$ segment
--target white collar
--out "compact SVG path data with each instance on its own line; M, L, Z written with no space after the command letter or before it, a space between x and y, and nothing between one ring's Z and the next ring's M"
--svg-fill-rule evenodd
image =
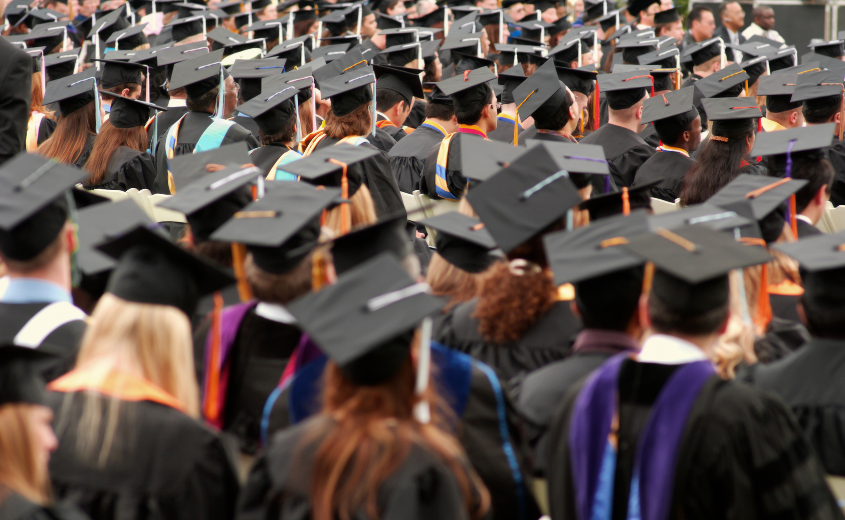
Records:
M646 339L637 357L637 361L645 363L654 363L668 365L676 365L689 363L708 359L704 352L698 346L676 337L662 334L653 334Z
M802 214L795 215L797 220L801 220L811 225L814 225L811 219L808 217Z
M263 302L259 302L256 307L255 310L256 315L275 322L286 324L296 324L296 319L283 305L274 303Z
M167 107L186 107L186 99L175 99L171 98L168 102Z

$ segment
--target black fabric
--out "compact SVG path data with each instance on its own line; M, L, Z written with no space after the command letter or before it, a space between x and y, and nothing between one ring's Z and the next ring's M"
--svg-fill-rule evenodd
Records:
M189 111L185 105L181 107L169 107L168 111L157 114L155 117L158 122L157 126L158 132L157 141L159 146L163 146L163 139L170 127L174 124L184 115ZM147 135L150 146L152 143L153 132L156 127L155 122L152 122L147 129Z
M60 200L48 204L31 216L24 220L13 228L8 230L0 229L0 250L5 257L13 260L26 261L34 258L56 240L68 219L67 204Z
M376 128L376 132L374 136L372 133L364 137L369 141L372 146L385 153L389 153L395 145L397 141L395 138L384 129L380 128Z
M32 502L15 492L4 494L3 500L0 503L0 517L4 520L88 520L88 517L77 508L71 504L62 502L48 506L41 506Z
M477 304L477 300L470 300L451 309L433 333L433 338L438 342L448 347L465 353L495 369L499 376L506 380L510 380L515 376L535 370L552 362L560 360L569 355L572 343L581 328L580 320L572 314L568 302L555 302L518 341L513 343L494 344L487 341L478 333L479 324L477 319L473 317Z
M834 178L831 190L830 202L835 206L845 204L845 141L834 141L833 145L828 150L828 157L834 169Z
M817 235L824 233L813 225L801 219L797 219L797 223L798 237L799 239Z
M219 437L206 426L178 410L150 401L121 401L122 414L113 448L113 456L104 467L98 467L95 460L84 459L76 448L79 422L85 397L85 392L52 393L49 397L55 416L67 418L66 428L58 432L59 448L50 455L50 473L54 496L73 502L93 519L119 518L123 513L139 518L157 517L172 519L230 519L234 514L238 484L236 476ZM96 447L103 446L104 420Z
M95 140L97 136L92 134L87 137L84 147L76 161L75 160L74 166L81 168L83 168L89 157L93 148Z
M659 179L659 184L651 189L651 196L669 202L674 203L680 194L685 176L695 162L694 160L680 153L672 152L657 152L644 162L637 170L631 187L634 188Z
M625 128L610 124L603 126L580 141L581 144L590 144L601 145L604 150L610 170L613 182L618 188L631 186L634 180L637 169L655 152L639 135ZM594 191L604 193L604 179L600 179L602 186L597 191L594 183Z
M0 42L0 54L5 57L0 64L0 91L3 95L0 99L0 112L3 116L0 120L0 165L18 153L25 150L26 131L31 101L31 59L28 54L2 38Z
M49 119L45 117L41 121L39 127L38 135L37 144L40 145L50 137L53 133L56 127L57 122L53 119Z
M157 173L155 167L155 161L152 155L147 152L141 152L127 147L121 146L112 156L107 167L106 174L97 185L83 185L87 189L102 189L126 191L133 188L140 190L147 189L154 193L154 183Z
M803 518L826 519L841 518L842 514L824 480L824 470L789 411L780 399L742 384L713 377L703 387L691 410L679 448L672 503L668 518L694 520L718 518ZM549 438L555 441L550 445L548 478L551 516L553 520L576 519L574 487L568 443L569 424L576 397L582 385L578 385L561 402L549 430Z
M498 119L496 129L488 133L488 138L492 140L507 143L512 143L514 139L514 122L508 119ZM522 143L522 138L520 134L520 140Z
M260 128L255 119L244 115L237 115L230 118L231 121L233 121L250 132L257 142L261 143ZM265 131L265 135L274 135L276 132L269 133Z
M426 127L418 127L414 132L395 145L389 152L390 163L400 191L404 193L412 193L420 188L421 179L428 155L432 148L440 143L444 136L437 130Z

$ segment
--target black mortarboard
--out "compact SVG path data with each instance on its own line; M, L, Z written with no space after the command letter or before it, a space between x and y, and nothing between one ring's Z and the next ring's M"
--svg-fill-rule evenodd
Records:
M748 83L750 87L755 84L761 76L765 75L768 71L768 58L764 55L759 57L750 59L739 64L739 65L749 76Z
M404 28L404 20L400 17L390 16L377 12L376 15L378 19L377 23L377 27L382 30L400 28Z
M428 41L420 41L421 48L421 52L424 62L427 64L431 63L438 55L437 53L439 49L441 44L441 40L432 40Z
M46 8L35 9L29 10L23 18L16 25L22 22L26 26L32 29L45 23L55 22L66 16L54 10Z
M359 32L358 21L363 22L364 18L373 12L365 5L360 3L358 4L354 4L343 11L343 15L346 19L347 26L350 31L357 33Z
M721 51L721 46L718 38L711 38L711 39L690 45L686 48L684 50L682 54L682 61L692 61L694 65L700 65L720 55Z
M297 266L318 244L320 232L320 215L324 208L335 202L339 195L339 190L333 189L319 190L310 185L302 183L292 183L283 190L270 190L263 198L251 203L237 212L211 236L213 240L246 244L255 264L264 271L275 274L282 274Z
M45 48L43 47L38 47L34 48L29 48L24 51L31 57L32 61L32 73L40 72L42 67L42 62L44 54ZM43 80L46 81L46 78Z
M693 103L694 93L694 87L690 86L649 99L645 100L641 124L654 122L659 135L668 138L673 142L678 134L691 122L700 116Z
M507 23L507 18L506 14L503 9L499 8L497 9L491 10L478 13L477 18L480 23L485 26L490 25L497 25L497 26L501 23Z
M545 57L546 47L541 45L536 45L532 46L526 45L504 44L495 44L496 52L499 52L498 63L501 65L514 65L523 63L542 64L547 58Z
M234 15L239 13L242 11L244 2L241 0L236 0L234 1L226 2L217 4L215 8L222 10L228 15Z
M386 255L382 255L341 276L336 283L292 302L288 307L301 327L354 384L363 386L376 385L390 379L409 358L414 329L424 318L441 310L443 302L425 293L426 285L416 285L398 262Z
M361 161L377 156L380 152L374 148L350 146L342 143L337 145L319 150L304 158L285 164L285 171L300 176L302 181L317 185L333 187L340 187L343 176L343 166L329 161L330 159L350 166ZM363 180L353 173L358 169L349 169L347 174L348 182L348 196L351 197L359 188Z
M288 60L288 68L301 67L311 60L312 56L305 42L310 40L309 35L282 42L275 46L271 51L267 53L266 58L276 57Z
M609 108L616 110L620 110L629 108L645 97L647 91L653 87L653 80L650 74L644 71L632 71L626 73L606 74L598 76L598 80L600 89L607 94L608 104Z
M843 305L845 298L843 287L845 280L845 252L843 232L832 234L822 234L804 238L799 242L773 244L774 248L798 261L801 268L801 275L804 292L803 297L804 302L814 305L812 309L805 308L805 312L817 309L831 310Z
M349 47L348 43L334 45L322 46L316 49L312 53L312 59L323 58L328 62L332 62L343 58L346 54Z
M737 45L729 44L733 49L742 51L743 56L743 60L763 56L768 57L774 54L778 49L781 43L772 44L764 42L753 42L749 40L742 44Z
M781 207L788 198L807 184L807 180L790 179L786 181L775 177L741 174L707 200L708 204L726 207L734 202L747 200L751 202L753 217L759 222L771 213ZM758 191L769 186L773 186L763 191Z
M480 43L483 32L471 33L450 33L441 45L441 50L453 50L466 49L468 53L477 53L481 47Z
M594 23L598 23L603 31L607 31L611 28L614 28L620 26L620 17L623 16L622 14L623 9L616 9L594 20Z
M307 65L278 76L262 79L262 90L266 90L274 92L281 91L283 87L292 86L299 90L298 99L299 106L311 99L311 87L314 83L313 76L313 70L324 65L323 60L315 60Z
M656 65L662 68L678 68L678 57L680 56L680 52L677 47L670 47L661 49L638 56L638 63L642 65Z
M175 187L178 191L183 187L205 178L211 173L205 167L210 164L223 165L233 164L240 165L250 163L247 145L243 142L236 142L208 151L178 156L169 160L169 170L172 174Z
M589 211L590 221L595 221L608 217L622 214L624 209L623 194L624 190L599 195L595 195L591 198L580 203L580 209ZM651 209L651 188L657 185L661 181L657 180L632 188L627 189L630 210L641 209Z
M133 50L107 50L103 56L103 60L113 61L118 62L127 62L137 54L137 51Z
M49 160L38 155L21 153L4 163L0 169L0 251L6 258L22 261L28 260L34 257L55 240L67 219L68 212L64 196L74 185L87 177L87 172Z
M372 67L356 67L333 77L318 80L321 91L321 96L332 99L332 112L339 117L350 113L357 108L373 100L373 93L370 85L377 81ZM338 61L346 59L341 57ZM323 67L320 72L328 67Z
M248 39L241 35L233 32L221 26L207 33L206 38L212 42L212 51L220 49L228 45L239 43L244 43L248 41Z
M563 67L557 66L556 69L559 80L565 84L572 91L581 93L587 96L591 95L595 88L595 82L598 76L598 72Z
M488 253L497 247L495 242L483 223L476 219L457 212L449 212L418 222L426 227L436 230L435 242L438 253L448 262L465 271L472 273L484 272L497 258Z
M422 85L420 78L420 70L401 67L395 67L374 65L373 68L377 80L376 85L377 91L383 89L391 90L398 93L404 97L409 107L413 98L423 98L424 96Z
M540 42L544 42L544 36L548 34L549 29L552 29L555 25L541 21L521 21L514 24L521 29L521 37L524 38Z
M843 93L843 78L841 72L831 71L825 71L821 72L809 72L798 75L798 79L792 96L790 101L793 102L803 101L805 104L812 103L826 104L839 102Z
M485 89L480 86L495 79L495 75L488 68L484 67L472 71L468 71L465 75L458 76L442 81L437 84L439 89L445 94L451 96L457 109L462 105L468 105L483 100L489 99Z
M157 65L160 67L171 65L195 58L208 53L207 42L195 42L189 44L171 47L159 51L157 55Z
M99 79L99 86L104 89L112 88L127 83L143 84L144 80L144 72L146 67L141 64L110 60L93 60L104 64L101 68Z
M784 49L780 49L768 56L770 71L773 73L779 70L790 68L797 65L797 52L794 46L790 46Z
M98 35L100 39L107 40L113 32L127 27L128 23L124 17L124 6L121 6L100 17L97 17L96 21L92 24L92 28L91 33L87 36Z
M579 189L586 186L589 180L589 176L594 174L607 176L611 173L605 157L604 150L601 146L597 145L578 144L567 142L528 140L528 149L543 148L550 154L557 166L558 170L564 170L570 173L570 179Z
M567 178L568 173L560 170L548 150L539 147L531 149L485 182L467 192L467 198L495 240L506 254L563 217L570 208L582 200L573 182Z
M625 24L619 27L619 28L613 35L606 39L604 43L608 43L614 41L621 41L625 39L632 38L637 39L652 38L656 37L653 28L635 30L633 22L630 24Z
M660 3L655 0L631 0L628 4L628 11L632 16L638 16L641 11L646 11L651 4L656 3Z
M572 231L562 231L546 235L543 240L549 265L553 272L555 286L567 283L575 283L618 271L635 267L645 263L642 259L619 246L629 239L649 232L648 218L644 211L637 211L627 216L618 215Z
M427 102L432 103L441 104L450 106L454 106L454 102L452 98L446 95L438 88L436 83L423 83L425 88L431 89L427 97Z
M413 43L405 43L386 48L385 50L380 52L379 55L383 55L386 59L388 64L403 67L408 64L417 59L421 56L421 43L417 42Z
M815 53L820 55L835 58L843 57L843 41L839 40L833 40L835 41L830 41L815 43L810 43L807 47L813 49Z
M342 45L347 45L347 48L353 48L362 42L362 36L353 34L347 34L343 35L323 38L321 41L321 48L326 47L336 47ZM320 57L319 48L314 51Z
M412 20L412 23L416 26L429 27L433 27L435 24L444 22L444 16L446 12L446 7L438 7L437 9L425 15Z
M132 128L144 126L150 118L151 110L164 111L169 110L152 103L148 103L138 100L125 97L109 92L104 92L112 98L111 108L109 114L109 122L117 128Z
M248 101L259 95L262 89L262 78L277 76L283 74L285 70L286 59L267 59L265 60L236 60L229 70L229 74L239 82L241 86L241 95L244 101Z
M753 99L749 98L731 98L705 98L701 100L702 106L708 120L713 121L713 125L711 129L711 135L721 136L727 129L754 129L754 118L762 118L762 112Z
M750 77L736 64L732 64L727 67L710 75L696 82L695 85L705 98L721 98L736 97L742 92L744 83Z
M263 52L265 45L263 40L259 39L247 40L249 41L224 46L221 50L223 51L223 57L226 58L237 54L242 59L252 59L252 56L256 55L254 52L246 56L239 54L241 52L254 49Z
M61 44L65 36L65 29L61 28L43 28L39 27L27 35L23 35L19 38L14 36L7 37L7 41L24 41L28 42L30 47L37 46L43 46L49 51L53 50Z
M459 153L462 175L468 179L475 181L485 181L526 152L523 148L511 146L502 146L497 141L487 140L476 136L466 135L461 140L461 144L458 149Z
M75 72L78 59L81 49L73 49L71 50L53 54L49 54L44 57L46 70L49 81L57 80L71 75Z
M143 23L138 25L114 31L106 41L106 45L113 44L117 47L132 49L148 43L147 39L143 32L144 29L147 25L147 23Z
M253 22L253 17L262 11L258 9L236 14L232 18L234 24L238 30L247 25L251 25Z
M513 90L527 79L521 67L512 67L498 75L498 84L503 86L503 90L499 101L503 104L510 104L514 103Z
M465 70L474 70L483 67L493 67L495 62L485 58L481 58L461 52L453 51L452 54L452 58L455 69L455 75L462 75Z
M833 131L836 123L827 123L811 126L794 128L776 132L766 132L758 134L753 149L749 153L753 156L762 156L783 155L818 150L824 150L830 147L833 136Z
M656 267L651 285L651 296L670 306L674 312L687 316L697 316L712 310L727 306L729 299L729 283L727 275L731 270L768 262L770 258L763 248L742 245L726 234L699 226L688 226L673 230L659 229L653 233L633 238L627 244L619 246L644 259L653 262Z
M584 5L584 9L582 17L585 24L589 23L599 17L603 16L608 12L609 6L607 0L601 0L595 1L587 0Z
M338 12L333 12L319 19L322 24L323 29L328 31L332 35L340 35L347 32L347 21L344 15Z
M44 382L40 375L41 371L54 363L55 357L48 353L49 345L42 348L32 348L28 346L19 346L4 342L0 347L0 406L22 404L47 406L47 402Z
M792 102L791 98L796 86L798 79L798 74L775 74L777 75L763 76L759 80L757 95L766 96L766 103L767 111L775 113L784 112L802 106L803 101Z
M228 274L170 241L169 238L144 227L139 227L129 232L98 246L101 251L119 261L110 278L106 291L120 298L131 302L173 306L183 311L189 317L193 315L200 297L233 284L235 280Z
M674 6L673 8L659 12L654 15L654 25L661 25L675 22L680 20L680 16L677 10Z
M249 26L242 29L242 32L254 32L254 38L265 39L268 43L277 40L280 42L284 40L284 35L285 25L281 20L275 19L270 20L261 20Z
M171 90L184 87L189 98L196 99L218 86L221 82L220 75L223 68L220 63L225 55L222 49L175 64L171 78L169 88Z
M94 101L95 97L95 78L96 70L92 68L84 72L52 81L47 84L47 89L44 97L43 104L47 105L58 102L61 115L66 116L78 109L81 108Z
M275 83L275 88L263 90L249 101L239 106L239 111L253 118L263 134L269 136L275 135L283 129L295 111L295 104L293 99L299 92L299 88L281 83Z
M619 42L615 48L622 49L622 55L624 63L637 64L639 56L652 53L654 51L658 50L658 45L659 41L655 38L639 39L629 38Z
M570 95L565 85L559 80L554 62L550 60L541 66L527 79L514 89L513 98L523 116L536 116L543 119L547 116L552 116Z
M469 7L465 10L457 9L451 7L456 18L449 26L448 31L448 36L452 36L465 35L479 32L483 29L478 21L478 13L481 8ZM465 11L467 14L460 16Z
M335 239L332 243L332 255L336 273L340 275L384 253L390 253L399 261L403 261L407 255L413 254L411 240L405 229L406 218L401 216L380 221L372 225L358 228Z
M663 228L671 230L693 225L706 227L713 230L734 232L737 228L757 227L757 223L751 215L752 211L749 204L745 212L746 216L739 212L707 203L693 205L676 211L659 214L649 215L649 221L652 229ZM759 231L755 232L759 235Z

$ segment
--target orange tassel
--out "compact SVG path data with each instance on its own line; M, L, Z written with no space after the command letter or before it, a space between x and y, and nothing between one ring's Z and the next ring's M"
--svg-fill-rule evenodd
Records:
M797 212L796 197L794 193L789 199L790 209L790 225L794 238L797 239L798 238L797 223Z
M628 216L630 213L630 207L629 192L627 187L622 187L622 193L623 215Z
M518 146L518 123L520 120L518 112L520 108L537 90L533 90L516 108L514 124L514 146Z
M244 244L238 243L232 243L232 253L234 273L237 281L237 287L240 299L243 302L251 300L253 296L250 288L246 279L244 264L246 256L246 248Z
M644 273L642 290L642 294L645 295L649 294L652 285L654 270L654 262L646 262L645 267Z
M312 290L317 291L327 284L328 280L327 275L327 261L324 252L318 248L315 252L312 258Z
M772 317L772 312L768 289L768 265L764 263L761 269L760 286L758 296L758 301L754 321L761 333L767 329Z
M216 423L219 418L219 396L221 343L222 339L221 316L223 305L223 299L222 294L218 291L213 295L212 336L211 350L209 358L209 365L207 369L205 391L205 401L203 407L203 413L205 417L209 422Z
M600 105L599 98L600 100L599 84L597 80L596 81L594 93L594 101L593 112L594 130L598 130L600 123Z

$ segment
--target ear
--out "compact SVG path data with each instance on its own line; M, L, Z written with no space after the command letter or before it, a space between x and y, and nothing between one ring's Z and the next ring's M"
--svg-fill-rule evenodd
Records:
M684 142L689 142L691 138L691 135L689 131L684 131L682 134L682 135Z
M797 123L798 116L798 112L799 111L795 110L791 112L789 121L793 125Z
M637 120L641 120L644 107L642 104L637 108L636 115Z
M816 205L823 206L827 200L829 196L828 191L828 186L823 184L819 189L814 196L813 201Z
M836 112L836 113L833 120L835 123L839 123L841 122L840 119L841 112Z
M130 91L128 88L124 88L121 92L121 96L128 97L130 93Z

